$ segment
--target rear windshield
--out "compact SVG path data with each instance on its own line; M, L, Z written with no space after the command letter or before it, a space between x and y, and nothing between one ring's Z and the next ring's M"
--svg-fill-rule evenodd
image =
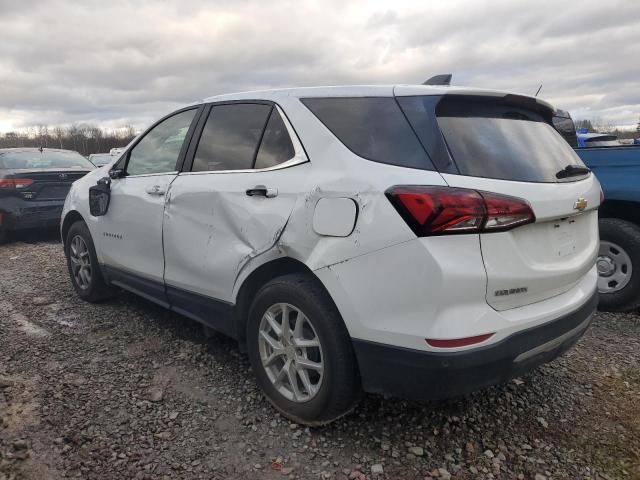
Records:
M455 164L462 175L527 182L544 182L577 181L586 175L573 176L560 180L556 177L557 173L569 165L584 166L580 159L556 130L538 112L501 103L468 100L464 98L446 97L440 103L436 111L438 123Z
M302 99L303 104L312 111L321 122L348 148L358 156L377 162L405 167L430 170L434 168L407 120L393 97L366 97L344 98L336 97L332 98L312 98Z
M94 168L94 165L77 152L71 151L44 150L41 152L37 149L25 151L10 151L0 152L0 168L11 169L31 169L42 168L63 169L67 168L72 169L85 169L90 170Z

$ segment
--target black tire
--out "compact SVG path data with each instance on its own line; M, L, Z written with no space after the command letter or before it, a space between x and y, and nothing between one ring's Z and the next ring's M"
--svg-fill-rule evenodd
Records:
M315 278L304 274L292 274L273 279L260 289L252 303L247 324L247 343L249 356L258 384L274 407L286 417L298 423L311 426L319 426L330 422L348 413L354 408L362 393L359 375L350 337L335 304ZM302 403L295 402L287 398L276 389L267 374L261 362L258 339L260 323L265 312L272 306L279 303L286 303L292 305L304 313L311 323L320 342L324 367L323 377L318 390L314 397Z
M98 302L111 297L115 294L115 290L106 283L96 256L95 247L91 235L87 226L84 221L77 221L70 227L65 240L64 249L69 273L73 287L80 298L88 302ZM71 242L76 236L80 236L87 246L91 268L91 279L87 288L82 288L78 283L73 273L70 255Z
M0 245L1 245L7 242L8 238L8 229L0 226Z
M632 267L630 280L625 287L620 290L609 293L600 291L599 302L599 309L603 311L620 312L627 312L640 308L640 227L634 224L624 220L613 218L603 218L599 220L600 236L601 241L607 241L619 246L630 257Z

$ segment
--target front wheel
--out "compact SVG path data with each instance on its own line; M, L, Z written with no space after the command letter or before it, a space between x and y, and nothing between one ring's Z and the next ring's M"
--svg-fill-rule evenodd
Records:
M277 278L267 283L257 294L250 309L247 327L247 338L249 357L259 385L271 403L286 417L296 422L307 425L320 425L328 423L348 413L355 405L360 393L360 381L349 335L338 311L329 296L313 277L296 274Z
M625 312L640 308L640 227L624 220L613 218L604 218L599 221L600 233L600 247L597 261L598 277L598 289L600 294L599 309L605 311L612 311Z
M102 274L97 258L91 235L87 226L83 221L77 221L70 228L67 235L65 243L65 252L69 274L74 288L79 297L88 302L96 302L112 296L114 292L112 288L107 285Z

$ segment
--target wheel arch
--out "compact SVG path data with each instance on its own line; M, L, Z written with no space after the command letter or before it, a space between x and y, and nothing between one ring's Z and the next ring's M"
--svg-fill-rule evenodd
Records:
M66 238L69 230L73 224L77 221L85 221L81 214L76 210L70 210L66 215L63 221L61 228L61 238L62 242L66 247Z
M290 257L282 257L269 261L261 265L251 272L244 280L239 288L235 301L235 317L237 332L237 338L241 351L246 351L246 326L248 318L249 309L252 301L259 289L268 282L275 278L285 275L297 273L309 275L317 282L333 302L333 299L322 282L307 265L300 261Z
M625 220L640 226L640 202L616 200L605 200L604 203L600 206L599 213L599 218L617 218L623 220Z

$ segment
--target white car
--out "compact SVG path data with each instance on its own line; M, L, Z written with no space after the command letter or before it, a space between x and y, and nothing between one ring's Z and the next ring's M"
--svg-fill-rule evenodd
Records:
M382 86L301 88L215 96L165 116L130 144L118 162L76 181L66 200L61 227L71 280L80 298L97 302L119 286L237 339L241 349L247 351L258 383L274 406L287 417L310 426L328 422L350 411L363 391L421 399L453 397L521 374L565 352L587 330L597 303L597 210L601 200L600 184L551 125L552 107L539 99L501 92L450 87Z

